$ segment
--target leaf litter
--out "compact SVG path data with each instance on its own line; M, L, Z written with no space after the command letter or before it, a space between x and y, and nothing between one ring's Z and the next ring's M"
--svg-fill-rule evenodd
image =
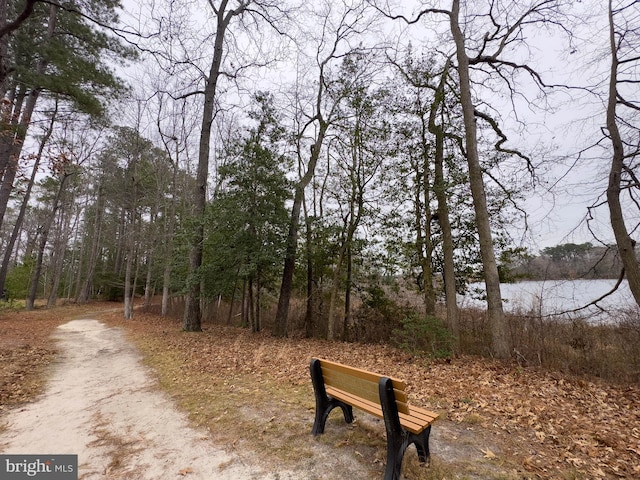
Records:
M308 367L311 357L320 356L357 367L406 379L412 403L441 413L441 420L434 427L474 432L479 461L501 462L501 468L515 468L514 478L587 478L599 479L640 477L640 389L638 385L619 385L491 360L464 356L446 361L426 361L389 346L357 344L298 338L280 339L265 333L253 334L246 329L205 324L203 334L184 334L178 321L138 312L132 321L122 321L120 313L104 313L107 308L113 312L114 304L92 304L86 311L104 312L96 317L126 329L133 339L170 353L182 366L172 380L187 388L191 372L198 372L211 378L209 384L201 387L210 391L259 390L273 384L309 396L311 392ZM0 412L31 399L42 391L43 373L55 356L55 347L48 338L54 327L80 313L77 306L30 312L1 312L0 320ZM312 397L306 405L284 401L277 406L275 416L287 416L287 409L300 410L291 418L312 419ZM249 387L235 380L248 375L255 383ZM262 417L274 423L274 412L267 410ZM261 405L256 403L254 414L260 416ZM218 416L233 415L223 410ZM354 445L358 452L365 451L358 445Z

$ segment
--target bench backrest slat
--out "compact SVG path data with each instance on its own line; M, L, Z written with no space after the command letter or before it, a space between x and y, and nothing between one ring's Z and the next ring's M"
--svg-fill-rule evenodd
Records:
M380 404L379 388L379 381L383 376L370 372L322 359L320 359L323 377L325 384L353 394L375 403ZM409 410L407 405L408 399L405 391L406 385L404 381L395 378L391 378L396 400L396 404L400 413L408 414Z

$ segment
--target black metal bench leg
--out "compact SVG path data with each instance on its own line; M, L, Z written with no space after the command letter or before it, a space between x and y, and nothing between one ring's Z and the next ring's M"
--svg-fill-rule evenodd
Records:
M354 419L353 410L352 406L345 404L342 402L335 400L334 400L341 409L342 409L344 418L346 423L353 423Z
M324 433L325 424L330 412L337 407L341 408L346 423L352 423L354 419L352 407L338 400L329 397L327 396L319 360L313 359L311 363L310 368L316 403L315 417L312 432L314 436Z
M320 362L316 359L312 359L310 366L310 370L315 397L316 405L315 414L315 418L312 432L314 436L324 433L324 429L327 417L330 410L329 403L324 385Z
M410 442L411 443L415 444L418 456L420 462L424 463L428 463L430 461L429 438L431 430L431 425L429 425L424 431L417 435L411 435Z
M384 480L399 480L401 475L401 471L404 454L409 444L408 437L403 431L400 435L394 435L392 439L387 433L387 455L386 468L384 476Z
M387 436L387 461L384 480L400 480L402 463L405 451L410 442L411 438L410 434L402 428L400 421L394 394L392 382L389 378L383 377L379 383L379 392Z
M314 424L312 432L314 436L324 433L325 424L330 413L334 408L339 407L342 409L343 415L346 423L352 423L354 419L352 407L337 400L333 399L324 399L327 401L321 401L322 406L318 406L318 399L316 399L316 410Z

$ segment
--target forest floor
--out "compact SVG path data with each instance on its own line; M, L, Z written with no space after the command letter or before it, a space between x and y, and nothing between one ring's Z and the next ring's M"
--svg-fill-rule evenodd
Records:
M198 478L203 469L216 468L218 478L297 478L304 479L381 478L384 467L385 445L383 423L356 411L355 425L345 425L338 413L332 415L324 435L314 438L310 432L313 421L314 399L307 366L314 355L407 380L412 403L440 413L431 436L432 460L428 467L419 465L414 449L406 452L403 474L406 479L593 479L640 478L640 385L618 385L474 357L429 362L389 347L296 338L276 339L266 333L254 334L244 329L205 324L203 333L183 333L179 321L137 311L134 320L124 321L118 304L92 304L31 311L0 310L0 450L8 453L18 438L42 424L56 430L51 438L64 438L64 428L86 429L76 449L95 448L80 464L85 466L81 478ZM81 381L81 371L94 361L100 364L91 381ZM45 423L41 411L31 410L43 402L57 405ZM124 404L114 404L115 397L126 391L150 396L127 398ZM81 417L75 400L90 404L90 417ZM28 437L31 448L37 448L39 439ZM159 420L158 432L148 433ZM54 452L20 451L25 454ZM71 398L60 394L70 389ZM164 469L162 476L151 467Z

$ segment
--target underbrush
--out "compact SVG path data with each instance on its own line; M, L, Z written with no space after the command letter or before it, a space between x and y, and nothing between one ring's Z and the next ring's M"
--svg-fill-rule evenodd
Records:
M637 310L620 313L617 323L593 323L587 318L568 319L556 317L545 317L527 312L506 315L511 342L513 359L520 367L535 366L570 374L599 378L620 383L640 384L640 314ZM490 327L485 309L459 309L460 334L457 342L447 329L444 312L435 316L424 316L418 305L398 300L380 290L365 293L361 303L355 308L349 320L347 330L339 332L340 338L351 342L387 344L401 348L414 356L437 359L453 357L454 353L492 358ZM292 301L289 318L289 336L294 337L308 336L309 329L305 322L306 304L299 299ZM229 314L229 306L223 303L210 306L207 310L206 321L221 324L236 324L237 314ZM314 336L323 337L326 330L322 328L324 311L315 311ZM263 312L263 325L268 330L271 326L270 320L275 317L275 309L266 308ZM172 311L175 318L182 315L182 302L174 300Z
M640 383L640 316L632 311L621 316L617 324L599 323L591 323L586 319L543 318L533 315L507 315L514 360L521 366L537 366L566 373L596 377L620 383ZM469 309L461 311L461 320L460 351L465 354L490 356L491 339L486 311Z

